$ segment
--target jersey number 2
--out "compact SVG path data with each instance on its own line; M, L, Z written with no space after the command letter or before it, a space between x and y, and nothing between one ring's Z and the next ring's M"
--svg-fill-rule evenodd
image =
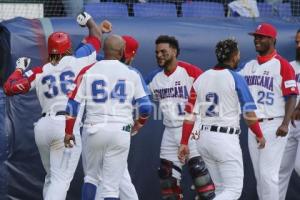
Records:
M219 97L216 93L212 92L210 92L206 94L205 98L206 102L210 102L212 104L207 108L206 112L206 116L211 117L219 116L219 113L215 111L216 106L218 106L219 102Z

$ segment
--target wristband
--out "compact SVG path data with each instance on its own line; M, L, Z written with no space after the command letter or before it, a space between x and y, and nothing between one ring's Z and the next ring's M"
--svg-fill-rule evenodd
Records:
M255 123L249 126L250 130L259 138L262 138L263 137L263 133L262 132L259 124L257 120Z

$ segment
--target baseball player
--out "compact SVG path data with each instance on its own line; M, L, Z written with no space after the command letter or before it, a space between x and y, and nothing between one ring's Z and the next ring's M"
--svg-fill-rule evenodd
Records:
M300 151L299 153L300 147L300 121L299 123L300 117L300 100L298 96L297 100L298 104L294 111L292 115L292 126L290 126L290 130L282 160L279 175L279 199L284 200L287 192L289 181L294 168L298 175L300 175ZM296 60L291 62L290 63L295 71L296 75L296 79L298 88L299 88L300 78L300 28L296 34L295 38L296 46Z
M200 114L200 120L199 127L196 127L195 133L198 137L197 146L206 164L216 186L216 196L213 200L236 200L240 197L243 186L243 175L244 177L242 154L239 141L240 127L239 123L240 119L240 108L242 112L245 120L251 130L255 133L255 137L258 143L258 148L263 148L265 145L265 140L262 133L254 111L256 107L246 82L243 77L233 71L237 66L240 59L240 54L237 42L231 39L226 39L217 43L215 51L217 59L219 63L212 69L205 72L195 80L186 109L187 114L183 125L181 144L178 155L180 159L184 159L188 155L189 149L187 145L194 125L195 117L196 113Z
M85 132L87 135L86 144L91 152L86 154L86 174L99 181L101 176L101 197L105 200L115 200L119 199L119 191L120 183L124 176L124 173L127 167L127 160L130 142L130 132L136 132L143 126L151 112L151 103L148 97L147 89L143 80L139 73L135 70L119 61L123 57L124 47L125 44L121 36L113 35L106 38L104 42L104 60L98 62L83 69L77 78L77 85L70 96L67 109L65 143L65 147L73 147L71 141L75 142L74 125L80 104L85 104L86 109ZM131 102L134 100L139 104L139 117L132 126L133 121L132 116L133 107Z
M180 139L182 128L182 123L184 119L184 106L188 99L190 89L194 80L203 72L198 68L188 63L176 60L180 52L178 41L173 36L161 35L156 40L156 56L157 62L160 68L150 75L146 80L147 83L153 95L153 99L158 101L159 105L164 117L163 122L165 126L160 151L160 167L158 171L160 179L160 183L162 199L167 200L183 199L182 191L180 187L181 173L183 163L179 161L177 154L180 143ZM214 185L207 170L203 161L196 148L195 140L189 142L190 148L190 156L188 160L188 168L193 180L198 197L206 200L214 198Z
M254 99L257 106L256 114L265 137L268 143L264 150L257 150L256 138L251 134L248 135L248 144L257 183L257 192L260 200L279 200L279 169L287 139L288 130L290 119L296 103L296 97L298 90L295 79L295 73L291 65L282 57L277 53L275 47L277 32L275 28L271 24L263 23L256 28L255 32L248 33L254 37L254 42L255 48L258 53L257 58L248 62L240 72L244 77L249 85L250 91Z
M84 39L85 45L75 51L73 56L71 55L72 51L72 46L70 38L68 34L63 32L55 32L50 35L48 39L48 46L49 62L41 67L36 67L29 70L27 68L30 62L29 58L22 58L18 59L16 69L4 85L5 91L8 96L25 93L35 88L42 110L42 115L36 124L34 128L35 139L46 174L43 192L43 196L45 200L64 200L78 163L81 151L81 146L80 141L71 151L68 158L63 157L65 149L63 141L64 135L65 119L67 100L67 93L71 91L74 78L82 68L96 61L96 53L100 48L100 44L101 32L99 32L97 26L94 21L88 13L80 13L77 18L77 22L82 26L86 25L89 29L89 36ZM74 135L79 135L79 123L75 123L75 129Z
M82 189L82 200L88 200L101 199L101 188L98 186L101 186L97 180L90 176L86 175L84 179L85 182ZM132 183L129 172L128 173L128 168L126 167L123 179L121 180L120 187L120 199L123 200L138 200L138 196L134 186ZM137 41L132 37L127 35L125 35L121 37L125 42L125 49L123 57L121 60L123 62L127 65L131 65L137 51L139 45ZM84 169L85 175L86 173L86 160L85 160L88 155L86 155L87 152L94 153L89 151L89 147L85 144L87 136L88 135L83 133L82 136L82 158ZM103 55L98 54L97 56L97 60L103 60ZM97 191L97 196L96 194Z

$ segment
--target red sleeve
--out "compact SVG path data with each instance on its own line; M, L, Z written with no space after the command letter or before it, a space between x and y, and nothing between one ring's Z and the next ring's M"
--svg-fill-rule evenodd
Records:
M24 78L25 76L29 81L30 83L34 81L36 79L36 75L39 74L43 72L43 68L38 66L39 67L35 67L30 70L25 72L24 74Z
M74 90L69 93L68 92L68 96L70 99L74 99L77 93L79 87L82 81L83 76L86 72L86 70L87 72L89 68L90 69L95 63L92 64L87 66L82 69L81 70L75 79L74 84L75 82L76 86Z
M100 51L101 46L101 42L97 37L93 36L89 36L85 37L86 44L87 43L88 43L92 45L95 49L97 53Z
M74 134L73 133L73 130L76 119L77 118L66 118L65 133L65 134L70 135Z
M275 57L280 61L281 67L280 73L282 77L281 89L282 89L283 96L294 95L292 94L297 95L299 94L296 82L296 78L295 73L293 68L289 63L289 62L278 55L278 56Z
M193 110L197 97L196 91L195 91L193 86L192 86L188 100L188 101L185 106L185 111L188 113L193 113Z
M203 72L201 69L196 66L186 62L182 61L178 61L178 66L180 66L184 68L187 72L189 76L194 78L195 81L197 77L198 78Z
M21 70L16 70L10 75L8 79L4 84L4 91L6 95L11 96L19 94L23 94L28 92L30 88L30 85L33 80L35 80L37 74L42 72L42 68L41 67L37 67L28 71L23 74Z
M180 144L184 144L187 145L192 131L194 126L194 122L189 121L185 121L183 122L182 135Z

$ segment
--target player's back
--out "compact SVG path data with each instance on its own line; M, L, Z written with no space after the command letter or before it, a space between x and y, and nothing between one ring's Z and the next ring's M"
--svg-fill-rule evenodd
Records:
M117 122L132 123L132 114L133 108L132 103L133 99L137 99L146 96L146 87L143 80L137 71L117 60L103 60L98 62L87 71L83 79L85 87L84 94L86 101L86 122Z
M77 75L81 69L85 67L86 65L91 64L92 60L89 61L88 57L77 58L72 56L66 56L61 59L59 63L55 66L50 63L48 63L42 67L42 73L38 74L36 78L32 83L32 89L36 88L38 98L42 108L42 113L56 113L57 111L61 111L65 110L68 98L67 95L70 91L74 89L74 80Z
M201 113L201 123L204 125L215 125L224 126L239 127L239 119L240 107L239 100L236 89L236 83L235 76L240 76L228 69L218 70L212 69L205 72L195 81L194 86L195 91L197 92L196 111Z

